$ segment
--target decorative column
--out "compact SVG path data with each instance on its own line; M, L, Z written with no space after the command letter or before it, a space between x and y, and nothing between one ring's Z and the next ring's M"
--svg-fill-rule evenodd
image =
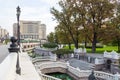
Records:
M17 44L17 39L15 37L11 37L11 39L10 39L12 43L11 45L10 43L10 48L8 48L8 49L10 53L15 52L17 53L17 58L16 69L16 73L20 75L21 74L21 70L19 60L19 53L20 49Z

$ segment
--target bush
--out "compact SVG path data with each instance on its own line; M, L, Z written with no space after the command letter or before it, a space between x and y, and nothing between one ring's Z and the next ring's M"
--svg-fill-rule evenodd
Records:
M59 46L55 43L45 43L44 42L43 47L48 48L55 48Z
M73 53L73 50L63 49L57 49L59 50L52 51L52 53L57 54L62 54L60 55L69 54Z
M73 53L73 50L63 49L59 49L51 52L55 54L56 54L58 58L63 58L61 57L68 58L64 56L66 55L69 56L67 55Z

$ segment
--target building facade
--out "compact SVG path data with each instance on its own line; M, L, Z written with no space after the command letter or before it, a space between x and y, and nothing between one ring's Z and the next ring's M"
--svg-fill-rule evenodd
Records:
M46 39L46 25L45 24L41 24L41 22L39 21L20 21L20 38L23 39L35 39L39 40L42 39ZM16 38L17 36L17 25L15 22L13 25L13 34Z
M1 26L0 28L0 42L4 40L9 38L9 33L5 28L4 30Z

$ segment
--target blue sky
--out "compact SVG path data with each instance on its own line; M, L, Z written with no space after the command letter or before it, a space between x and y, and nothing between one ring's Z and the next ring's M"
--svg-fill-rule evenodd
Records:
M59 0L0 0L1 7L0 8L1 12L0 10L0 26L3 28L8 30L11 36L13 32L13 23L17 22L16 15L16 7L19 5L21 9L20 21L21 20L29 20L42 21L40 22L46 24L47 28L47 34L54 31L54 27L57 25L55 20L54 22L52 18L53 17L51 13L50 12L50 8L54 6L55 8L59 8L58 3Z

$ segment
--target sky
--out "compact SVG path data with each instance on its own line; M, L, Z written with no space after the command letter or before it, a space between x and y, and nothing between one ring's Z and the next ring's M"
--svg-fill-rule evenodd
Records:
M1 7L0 8L1 12L0 10L0 26L5 29L7 29L7 30L10 34L12 37L13 33L13 23L16 23L17 22L16 13L16 9L18 5L19 5L19 6L21 9L20 20L28 20L41 21L42 24L46 24L47 29L46 33L49 34L49 33L54 31L54 27L57 25L56 21L53 20L53 17L51 13L50 12L50 8L52 8L54 6L56 9L59 8L58 3L59 0L0 0Z

